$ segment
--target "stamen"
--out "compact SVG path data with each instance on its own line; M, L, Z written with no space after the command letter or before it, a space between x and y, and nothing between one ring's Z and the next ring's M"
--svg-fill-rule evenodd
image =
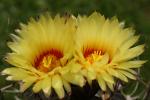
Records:
M60 61L59 61L61 57L62 59L63 55L61 51L54 49L52 49L48 51L43 53L35 59L34 65L36 68L37 69L43 72L48 72L54 69L55 67L60 66Z
M93 62L101 60L103 54L101 50L93 48L87 48L84 52L84 56L88 62L93 63Z

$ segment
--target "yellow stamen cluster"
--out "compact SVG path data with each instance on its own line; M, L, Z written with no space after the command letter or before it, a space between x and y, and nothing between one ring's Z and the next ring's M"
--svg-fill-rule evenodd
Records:
M93 62L100 61L102 57L101 52L102 51L94 51L93 53L88 55L86 58L87 61L92 64Z

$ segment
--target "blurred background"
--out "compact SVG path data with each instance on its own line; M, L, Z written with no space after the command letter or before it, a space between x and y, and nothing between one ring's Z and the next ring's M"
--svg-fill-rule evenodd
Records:
M26 24L30 17L37 17L41 14L45 12L50 12L53 17L56 13L61 13L62 15L66 13L74 14L76 17L78 14L85 15L83 14L89 15L94 11L100 12L100 13L105 15L105 17L110 18L114 16L118 17L119 21L125 21L126 27L133 27L136 31L136 33L141 35L140 41L138 42L147 44L146 45L145 52L140 57L140 59L143 59L150 60L150 0L0 0L0 71L7 67L8 65L4 62L3 58L8 51L9 53L9 49L6 44L7 41L10 40L10 36L9 38L10 33L15 33L14 30L19 27L19 23L21 22ZM140 74L140 79L137 81L131 81L127 84L123 86L123 95L126 96L136 97L136 96L140 97L136 100L140 100L145 99L150 100L150 96L148 97L148 93L150 93L150 62L149 60L142 68L138 70ZM0 91L0 100L21 100L18 98L22 98L23 97L16 92L18 91L14 89L14 92L10 91L4 93ZM8 86L9 88L9 84L14 84L14 83L6 81L4 76L0 76L0 88L1 90ZM119 99L117 100L121 100L123 99ZM23 100L25 99L20 99Z

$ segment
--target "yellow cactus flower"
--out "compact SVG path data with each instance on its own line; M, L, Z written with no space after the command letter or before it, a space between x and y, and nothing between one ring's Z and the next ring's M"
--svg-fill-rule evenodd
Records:
M73 37L72 35L75 33L76 29L76 20L73 16L69 17L61 17L58 15L54 17L56 18L51 18L50 15L42 15L44 16L40 16L39 20L37 20L31 19L29 23L27 25L25 24L21 24L21 29L16 30L16 31L18 35L14 35L14 34L11 35L13 40L12 42L8 42L8 45L12 52L7 54L6 57L6 61L10 64L14 66L14 67L4 69L2 73L6 75L9 75L6 80L10 80L21 81L21 91L24 91L32 85L33 85L33 93L37 93L42 90L47 97L51 94L51 89L53 88L57 94L59 98L63 98L65 94L64 88L67 92L71 92L71 87L69 83L76 84L83 86L84 84L83 76L79 73L79 75L77 71L72 72L70 69L72 70L73 65L73 61L69 61L72 57L73 48L73 44L74 42L72 41Z
M85 16L79 16L78 19L78 27L76 32L75 53L75 57L78 63L82 68L82 73L86 78L90 85L92 81L93 80L97 80L98 83L100 87L103 91L106 91L108 87L112 92L117 78L123 81L128 82L128 78L131 79L136 79L136 71L134 71L134 68L139 68L145 61L141 60L133 59L143 53L144 49L144 45L139 45L135 46L135 42L136 44L139 38L140 37L135 35L133 29L129 28L124 28L124 27L123 23L119 23L117 19L115 18L109 19L105 19L104 16L100 15L100 14L95 12L90 16L89 17Z

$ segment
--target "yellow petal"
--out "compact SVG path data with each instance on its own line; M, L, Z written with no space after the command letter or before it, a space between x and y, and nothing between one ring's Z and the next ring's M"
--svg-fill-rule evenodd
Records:
M62 77L69 82L73 84L78 85L82 87L85 83L85 80L83 76L79 73L73 74L74 73L69 73L62 76Z
M135 80L136 79L135 75L132 74L126 71L120 70L118 70L119 72L131 79Z
M87 75L87 71L89 70L86 69L82 69L81 72L82 75L86 77L89 77Z
M19 67L26 69L29 69L27 68L31 66L27 66L29 65L29 61L28 63L26 59L25 61L25 58L22 56L16 53L7 53L6 58L5 56L5 61L6 61L11 64L16 66Z
M126 82L128 82L128 79L125 77L127 76L125 76L116 69L115 70L111 68L108 68L107 71L109 74L115 76L115 77L120 79Z
M16 42L8 42L7 44L10 49L11 47L11 50L15 52L19 52L19 48L17 46L18 43Z
M34 75L33 76L35 75L30 72L23 69L17 68L7 68L1 72L3 73L1 74L5 74L3 75L7 74L11 76L7 77L7 80L22 80L27 77L30 77L30 75ZM17 74L16 75L16 73L17 73Z
M121 63L117 66L115 66L121 69L123 69L136 68L140 67L147 61L136 60L134 61L129 61Z
M69 83L64 79L62 80L63 82L64 87L67 92L67 93L71 93L71 87Z
M62 74L62 75L67 73L71 70L67 67L69 66L61 68L62 69L58 71Z
M118 74L117 70L116 70L112 68L107 68L106 70L109 74L114 76L118 76Z
M107 82L107 85L111 91L114 91L114 87L112 83Z
M102 75L102 77L105 81L113 84L114 82L114 80L112 76L105 72L103 72Z
M80 71L81 69L81 65L77 63L72 64L70 65L71 69L71 73L76 73Z
M92 86L92 80L91 80L87 78L87 81L90 86Z
M41 80L37 81L34 85L33 88L32 88L34 93L38 93L42 88L42 86L43 80Z
M126 76L117 70L118 74L116 77L126 82L128 82L128 80Z
M106 90L106 84L102 77L101 76L100 74L97 79L98 81L98 83L101 89L104 91Z
M51 85L52 80L51 82L51 77L48 76L43 80L42 85L42 89L46 97L50 96L51 92L51 87L52 83Z
M87 76L89 80L93 80L96 79L96 73L93 68L89 67L87 72Z
M130 40L128 40L123 44L121 44L123 45L119 48L124 51L128 49L132 46L138 41L139 37L140 36L132 36L128 39Z
M54 89L59 98L62 99L65 95L65 93L63 87L63 83L61 77L58 75L54 75L52 78L52 86Z
M37 79L37 77L28 77L24 79L23 80L23 84L20 85L20 91L23 92L33 84Z
M88 70L87 69L83 69L81 72L81 73L86 79L89 85L92 85L92 81L94 78L91 79L88 74ZM96 73L95 72L95 74L96 74ZM94 76L95 78L95 75Z
M137 72L135 70L131 69L127 69L124 71L127 71L134 75L137 75Z
M140 55L144 52L144 46L146 45L139 45L135 47L133 47L125 52L124 54L120 59L120 61L123 61L131 59Z

